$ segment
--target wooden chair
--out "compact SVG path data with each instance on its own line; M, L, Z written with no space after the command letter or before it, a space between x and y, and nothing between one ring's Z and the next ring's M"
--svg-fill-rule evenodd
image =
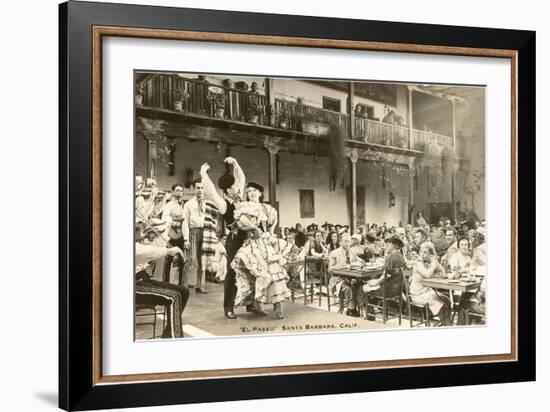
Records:
M381 311L383 324L385 323L390 319L389 314L390 304L395 304L398 309L394 310L392 318L398 317L400 326L402 322L403 306L404 283L406 283L405 277L402 268L401 270L401 281L398 288L394 289L393 291L388 289L386 282L382 282L379 290L365 293L364 307L365 313L364 319L368 319L373 316L376 318L377 313L369 313L369 309ZM410 319L410 306L407 306L407 311ZM386 272L381 276L386 276Z
M475 319L479 321L482 325L486 323L486 315L482 314L468 310L467 309L465 314L466 316L465 322L466 320L466 325L470 325L470 323L471 319Z
M410 285L411 277L407 278L405 275L403 283L408 316L409 316L410 328L412 328L416 325L424 324L425 326L430 327L431 313L428 304L421 304L413 302L410 295ZM420 317L420 321L414 324L413 317L413 308L417 309L417 311Z
M332 307L337 306L338 308L337 313L344 313L344 300L338 295L332 295L330 289L329 285L331 274L326 271L325 270L324 283L326 285L327 293L327 309L330 313Z
M309 257L305 257L303 266L296 272L290 282L291 288L291 301L293 302L297 299L303 299L305 304L310 303L314 303L316 299L315 296L318 295L318 305L321 306L322 294L322 288L325 283L325 266L323 262L316 258ZM321 265L320 270L316 269L317 264ZM300 275L303 271L304 276L302 281ZM301 287L297 289L296 284Z
M136 315L135 313L136 321L136 325L152 325L153 329L152 337L149 339L155 339L156 337L157 315L162 315L162 330L164 330L166 323L166 315L163 305L162 310L158 310L156 305L143 303L136 303ZM152 315L153 319L145 322L138 323L136 319L146 317L151 317ZM139 295L137 295L135 300L138 300Z

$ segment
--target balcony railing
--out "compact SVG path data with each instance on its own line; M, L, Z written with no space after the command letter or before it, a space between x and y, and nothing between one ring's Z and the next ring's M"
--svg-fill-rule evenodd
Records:
M321 135L327 134L329 126L333 125L342 127L346 135L349 135L349 123L348 116L340 113L316 107L282 99L275 99L275 107L274 111L275 119L275 125L280 128L294 130L307 133Z
M318 135L327 135L330 125L342 127L346 136L350 136L350 126L349 115L278 98L274 99L274 108L270 107L266 96L259 93L232 87L214 85L204 80L184 78L176 75L157 75L143 84L140 93L143 97L141 104L145 106L160 108L237 121L257 124ZM353 140L395 148L426 151L428 143L437 143L444 146L454 146L452 137L426 131L422 131L401 126L359 117L354 117Z
M148 81L143 86L143 98L142 105L186 112L207 116L266 125L268 124L267 115L267 100L265 96L255 92L237 89L232 87L214 85L202 80L182 78L174 75L159 75Z

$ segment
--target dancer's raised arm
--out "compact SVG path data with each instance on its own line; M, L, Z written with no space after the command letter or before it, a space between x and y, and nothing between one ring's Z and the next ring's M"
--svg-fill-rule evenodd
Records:
M224 162L228 164L233 166L233 173L235 180L233 186L237 191L240 198L244 198L244 190L246 178L244 173L242 169L235 158L229 156L224 159Z
M226 202L222 198L218 193L213 183L207 173L211 166L207 163L204 163L201 167L200 172L201 180L204 185L205 189L205 198L212 201L215 205L220 213L223 214L226 212L227 206Z

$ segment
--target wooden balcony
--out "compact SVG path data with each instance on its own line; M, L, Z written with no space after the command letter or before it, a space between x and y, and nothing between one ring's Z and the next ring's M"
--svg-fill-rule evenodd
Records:
M259 93L227 85L221 86L211 84L204 80L184 78L178 75L167 74L154 76L143 83L139 93L141 97L141 107L149 109L160 109L164 113L176 114L179 112L189 118L194 115L202 120L209 118L221 121L225 124L233 122L241 128L247 124L260 126L262 133L273 134L279 131L286 135L296 133L321 137L326 135L331 125L341 127L354 145L368 144L384 150L396 150L415 153L424 152L430 143L453 147L453 137L414 129L410 130L407 126L390 124L370 119L358 117L353 117L353 134L349 115L279 98L272 99L274 106L270 106L268 97Z

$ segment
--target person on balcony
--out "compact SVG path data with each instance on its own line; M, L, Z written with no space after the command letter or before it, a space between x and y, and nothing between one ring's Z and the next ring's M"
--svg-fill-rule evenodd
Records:
M365 111L363 106L357 103L354 109L354 113L357 118L361 118L366 119L367 117L367 115Z

